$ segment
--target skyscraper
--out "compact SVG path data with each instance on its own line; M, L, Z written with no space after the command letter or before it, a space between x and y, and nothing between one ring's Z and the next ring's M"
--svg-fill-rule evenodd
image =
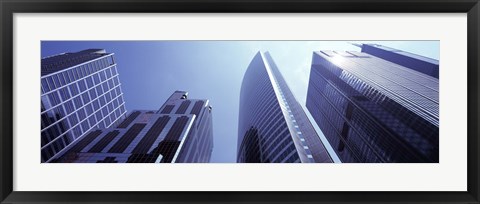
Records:
M213 132L211 108L208 100L190 99L187 98L188 93L183 91L175 91L165 103L158 111L140 110L134 110L117 127L95 129L91 131L84 137L72 145L60 159L55 162L96 163L188 163L209 162L213 147Z
M313 53L306 105L308 109L342 162L430 162L439 162L439 83L438 79L403 65L404 59L415 55L403 53L399 61L391 62L389 57L380 58L364 52L319 51ZM427 61L438 65L438 61L428 59ZM415 56L413 60L419 60L423 58ZM398 55L398 51L394 50L392 55Z
M113 53L106 53L106 51L101 49L89 49L74 53L65 53L45 58L41 60L41 162L49 162L63 152L64 149L77 139L81 138L93 128L108 128L124 117L126 112L124 104L123 95L120 85L119 77Z
M332 162L331 158L299 103L297 102L268 52L264 53L258 52L251 62L244 76L241 88L240 99L237 156L237 162L244 163L282 163L286 162L290 163L297 162L307 163L314 162Z

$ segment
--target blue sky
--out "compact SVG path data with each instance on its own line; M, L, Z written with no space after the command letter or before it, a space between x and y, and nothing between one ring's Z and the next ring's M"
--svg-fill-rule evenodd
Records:
M74 52L91 48L101 48L110 53L114 53L125 99L127 111L138 109L147 110L157 110L175 90L184 90L189 92L189 98L196 99L209 99L213 109L214 147L211 162L235 162L236 156L239 97L241 82L248 65L255 54L259 51L269 51L292 91L307 112L305 105L310 67L313 51L324 50L348 50L361 51L349 43L375 43L418 54L435 59L439 59L440 41L43 41L41 45L41 58L65 52Z

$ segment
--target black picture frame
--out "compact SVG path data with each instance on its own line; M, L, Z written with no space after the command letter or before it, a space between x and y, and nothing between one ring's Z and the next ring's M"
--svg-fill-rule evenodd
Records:
M0 143L1 147L0 156L0 203L52 203L56 202L103 203L172 203L274 203L381 203L389 202L406 203L479 203L479 140L478 123L479 105L478 101L480 44L479 35L479 21L480 5L478 0L386 0L382 1L370 0L255 0L145 0L138 1L132 0L91 0L87 1L75 0L71 1L61 0L0 0L1 20L1 50L0 61L2 66L1 73L1 104ZM13 98L13 14L18 13L102 13L122 12L130 13L159 12L173 13L202 12L225 12L248 13L257 12L280 13L334 12L373 13L467 13L468 35L468 165L468 188L466 192L315 192L35 192L13 191L13 159L12 154L13 120L14 116L12 110L15 105Z

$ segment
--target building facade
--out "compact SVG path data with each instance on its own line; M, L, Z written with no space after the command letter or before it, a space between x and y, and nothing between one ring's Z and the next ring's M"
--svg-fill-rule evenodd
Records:
M126 116L126 111L118 73L113 53L106 53L106 51L101 49L91 49L73 53L65 53L45 58L41 60L41 162L49 162L59 156L68 146L94 128L106 128L110 127Z
M66 152L60 159L54 162L65 163L206 163L210 161L213 145L213 139L212 110L208 100L192 99L187 98L188 93L183 91L175 91L160 109L156 111L144 110L134 110L122 121L116 127L95 129L91 131L84 137L74 144Z
M356 52L314 51L308 88L306 106L342 162L361 162L378 163L382 162L415 163L434 163L439 162L439 83L437 78L405 66L398 62L409 56L405 54L396 61L388 61L389 57L379 57L363 52ZM414 60L420 60L417 56Z
M237 162L242 163L291 163L300 162L304 163L323 162L332 162L331 158L306 115L304 111L291 92L273 60L268 52L264 53L258 52L251 62L244 76L241 88L240 99L237 156Z
M398 64L404 67L409 68L414 70L428 75L438 79L439 77L439 64L438 60L435 60L430 58L400 50L381 45L375 44L360 44L361 52L366 53L385 60Z

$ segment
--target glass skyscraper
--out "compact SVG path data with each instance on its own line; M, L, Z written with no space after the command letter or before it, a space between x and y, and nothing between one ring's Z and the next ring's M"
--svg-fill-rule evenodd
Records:
M321 162L332 162L331 158L299 103L295 99L269 53L258 52L254 57L249 66L244 76L241 88L240 99L237 156L237 162L242 163L289 163L300 162L304 163Z
M165 103L158 111L144 110L134 110L120 123L116 127L108 128L100 128L92 130L84 137L72 145L61 158L55 161L62 163L179 163L205 163L210 161L213 145L212 109L208 100L192 99L187 98L188 93L183 91L175 91Z
M116 65L113 53L107 53L102 49L89 49L74 53L65 53L45 58L41 60L41 162L49 162L64 152L64 149L83 136L93 128L108 128L124 117L126 112L123 97Z
M314 52L311 69L308 89L306 106L342 162L363 162L376 163L382 162L415 163L435 163L439 161L439 79L424 72L431 72L429 65L423 71L421 65L412 70L412 64L404 63L425 59L425 64L438 64L438 61L409 53L392 49L388 51L385 47L369 45L364 46L382 48L381 52L392 52L384 57L378 57L364 52L342 51L324 51Z

